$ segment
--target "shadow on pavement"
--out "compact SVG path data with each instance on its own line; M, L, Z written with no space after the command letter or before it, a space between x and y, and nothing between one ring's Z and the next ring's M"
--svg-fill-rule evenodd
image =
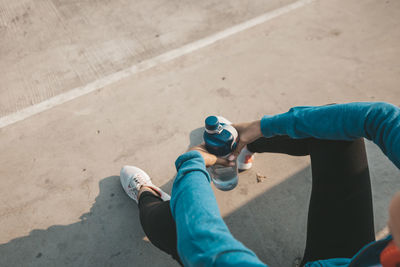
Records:
M170 257L153 246L146 240L139 221L139 213L135 203L125 193L120 185L119 176L111 176L100 180L100 192L89 212L82 215L79 222L68 225L56 225L44 230L34 230L27 236L14 239L7 243L0 245L1 266L144 266L149 263L153 266L178 266ZM300 252L304 238L304 228L308 195L303 194L305 184L309 182L305 176L306 171L302 171L251 201L225 218L234 236L252 249L264 260L273 266L278 266L280 261ZM171 192L172 178L169 183L162 186L163 191ZM296 218L293 222L287 218Z
M137 206L125 193L120 185L119 176L108 176L99 182L100 192L89 212L82 215L79 222L68 225L58 225L52 226L45 230L34 230L27 236L14 239L7 243L0 245L0 266L143 266L147 265L156 266L178 266L170 257L153 246L146 239L139 221L139 214ZM247 193L249 201L224 218L234 236L255 252L262 260L272 266L292 266L294 260L302 255L305 243L306 233L306 221L309 197L311 188L310 167L308 166L257 197L253 197L251 193ZM190 136L190 146L197 144L203 130L200 128L193 131ZM380 195L379 202L389 202L392 194ZM163 191L171 192L173 178L168 183L162 186ZM386 219L380 216L376 222L377 227L384 227ZM375 192L381 192L380 185L376 184Z
M14 239L7 243L0 245L0 266L144 266L149 263L153 266L175 266L174 261L165 254L153 247L149 242L144 240L144 234L140 225L138 207L125 193L120 185L119 176L111 176L101 180L99 184L100 192L89 212L82 215L79 222L68 225L54 225L45 230L34 230L27 236Z

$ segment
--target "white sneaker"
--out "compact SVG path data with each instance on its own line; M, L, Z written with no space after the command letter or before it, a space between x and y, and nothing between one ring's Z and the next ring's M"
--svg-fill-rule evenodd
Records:
M250 152L247 148L247 146L245 146L241 151L237 159L238 169L241 170L241 171L250 169L252 167L252 163L254 159L254 153Z
M152 183L150 177L144 171L137 167L133 166L124 166L120 172L120 179L122 187L129 197L133 199L138 204L138 194L141 187L144 186L150 187L152 189L160 196L162 200L167 201L165 200L170 200L170 196Z

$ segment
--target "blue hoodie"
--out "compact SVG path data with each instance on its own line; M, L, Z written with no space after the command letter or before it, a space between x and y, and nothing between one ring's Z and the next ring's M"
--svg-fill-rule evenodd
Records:
M198 151L190 151L180 156L175 163L178 172L173 185L171 203L170 201L171 210L177 226L178 252L182 261L185 266L266 266L254 253L233 237L220 215L216 200L210 185L211 180L202 157ZM387 103L351 103L314 107L295 107L285 113L272 116L266 115L261 120L261 132L266 137L271 137L277 135L287 135L293 138L302 138L313 137L321 139L340 140L352 140L362 137L369 139L379 146L382 150L395 165L400 169L400 108ZM327 267L348 266L369 266L379 264L379 254L390 240L390 236L383 240L377 241L367 245L351 259L331 259L307 263L307 267L323 266Z

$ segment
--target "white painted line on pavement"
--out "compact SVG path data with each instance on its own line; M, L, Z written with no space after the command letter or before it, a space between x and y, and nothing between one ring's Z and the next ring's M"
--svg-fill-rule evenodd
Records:
M92 92L139 72L144 71L157 65L174 59L190 53L212 44L223 39L265 22L315 1L316 0L300 0L293 3L266 13L262 15L219 32L176 49L174 49L165 53L132 66L126 69L114 73L83 86L72 89L66 92L50 98L44 101L0 118L0 128L2 128L30 117L41 112L45 111L69 101Z

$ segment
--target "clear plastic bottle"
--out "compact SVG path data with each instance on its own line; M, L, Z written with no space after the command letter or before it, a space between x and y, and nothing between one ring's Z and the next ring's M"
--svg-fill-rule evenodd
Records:
M208 168L208 172L209 172L213 182L216 187L220 190L224 191L228 191L233 189L237 186L238 182L238 172L237 165L236 162L234 166L225 167L227 166L217 165L215 165L211 167Z
M218 117L214 116L208 116L205 121L205 126L204 139L207 151L219 157L228 158L236 147L238 134L235 128L228 124L223 123L219 121ZM238 182L238 172L237 163L235 160L235 165L231 166L215 165L207 169L211 177L213 182L217 188L223 191L231 190L237 186Z

